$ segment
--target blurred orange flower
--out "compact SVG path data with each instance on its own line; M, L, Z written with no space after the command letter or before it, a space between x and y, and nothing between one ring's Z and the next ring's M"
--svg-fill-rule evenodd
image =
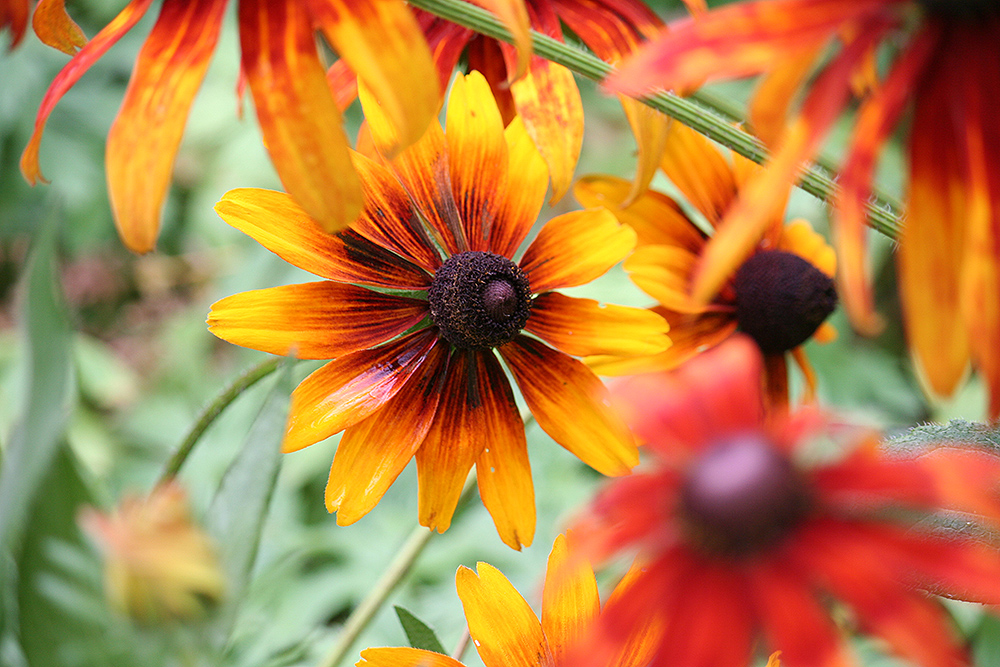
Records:
M314 34L318 29L382 102L395 127L400 148L419 138L436 112L438 103L437 79L429 50L411 11L400 0L238 0L243 75L253 95L265 143L286 191L329 232L342 229L356 218L363 205L359 180L353 170L338 110L326 80ZM191 106L217 43L227 0L165 0L156 23L139 54L123 104L108 137L106 160L109 193L115 221L124 244L137 253L154 249L175 156ZM134 0L74 56L53 81L41 104L32 137L21 158L21 169L29 183L40 181L39 146L46 121L58 101L97 60L142 18L153 0Z
M1000 106L1000 4L992 0L757 0L730 4L670 30L624 64L607 85L615 91L637 94L656 86L678 87L710 77L733 77L768 72L753 110L758 129L775 147L768 172L748 186L722 224L716 243L739 246L747 255L775 206L774 195L794 179L804 160L816 152L835 121L850 104L860 76L874 86L860 108L839 180L840 194L836 202L841 294L853 323L865 333L877 331L881 323L874 310L865 257L865 211L879 151L900 124L907 128L909 139L909 179L906 222L899 241L898 265L908 338L932 391L951 395L971 361L983 373L990 388L990 415L1000 417L1000 152L995 110ZM717 288L738 258L729 253L705 259L695 275L695 295L704 302ZM883 82L870 80L874 57L881 44L892 54L892 65ZM799 93L805 94L800 108L785 127L787 112ZM840 39L830 58L828 47Z
M635 548L646 567L626 593L606 606L596 630L578 655L577 667L603 667L622 634L655 618L664 625L653 667L692 665L744 667L759 635L769 651L779 650L787 667L814 667L852 664L828 609L830 605L845 605L860 630L882 638L898 655L923 667L951 667L970 664L946 610L926 592L993 604L1000 602L1000 553L974 533L939 530L924 519L951 512L960 526L970 519L995 528L1000 518L996 480L1000 477L1000 460L984 452L951 444L922 453L887 454L874 434L834 424L813 410L764 418L759 390L760 354L749 340L739 335L668 373L635 376L619 385L616 395L627 419L658 461L653 468L613 482L596 500L574 529L584 555L596 562ZM836 456L830 449L835 443L846 447Z
M785 225L783 208L770 217L766 231L746 260L739 263L708 303L696 302L689 297L694 272L711 241L685 211L682 202L658 191L648 191L630 202L630 183L605 174L580 178L573 193L584 206L606 206L622 221L637 231L637 249L623 264L633 281L662 305L652 309L669 321L672 346L656 355L626 358L608 356L588 358L587 363L598 373L608 375L630 374L670 369L730 337L738 330L750 335L765 353L766 389L771 407L784 408L789 404L786 353L790 353L802 369L807 383L806 399L811 401L815 388L815 375L800 345L812 337L825 342L834 338L837 332L825 320L837 305L833 281L836 254L802 218ZM697 210L713 228L720 223L747 182L760 171L757 165L735 154L731 162L705 138L677 121L670 126L661 168L691 206Z
M30 0L0 0L0 31L9 28L11 32L10 50L16 48L22 40L27 27L28 17L32 15L32 25L35 32L42 42L71 55L85 44L86 40L81 30L69 17L66 13L63 0L40 0L32 13Z
M378 104L362 88L362 103L378 153L374 160L355 153L354 163L362 177L366 206L352 230L328 236L285 194L263 190L237 190L226 194L216 209L221 217L291 263L328 280L241 293L215 303L208 319L213 334L241 346L307 359L334 359L304 380L295 390L283 449L293 452L343 431L326 489L326 506L344 526L368 514L413 456L417 462L420 524L442 531L448 529L468 472L475 464L480 494L504 542L515 549L532 542L535 524L534 495L522 419L496 352L505 360L537 422L551 437L604 475L626 475L639 459L631 434L607 403L607 391L595 375L571 355L653 353L669 345L666 322L648 311L565 296L551 290L583 284L605 273L633 248L636 236L603 208L564 214L547 222L516 265L512 258L538 217L547 187L546 168L518 118L505 128L485 77L477 72L457 77L450 94L445 133L435 120L422 140L390 159L386 151L392 130Z

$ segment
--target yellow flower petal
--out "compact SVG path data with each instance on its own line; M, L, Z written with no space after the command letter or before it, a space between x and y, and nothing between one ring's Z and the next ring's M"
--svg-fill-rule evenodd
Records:
M567 537L561 533L555 540L548 559L542 601L542 628L557 664L562 664L568 654L586 637L601 610L596 580L590 564L586 560L571 557Z
M356 663L356 667L464 667L463 664L454 659L444 655L430 651L406 647L397 648L367 648L360 653L362 659Z

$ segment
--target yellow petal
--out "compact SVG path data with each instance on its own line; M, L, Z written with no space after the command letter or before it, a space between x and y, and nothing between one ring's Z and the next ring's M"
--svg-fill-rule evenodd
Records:
M355 667L465 667L461 663L451 657L430 651L406 647L397 648L368 648L361 652L361 660L355 664Z
M587 636L600 611L600 605L596 580L590 564L585 560L571 556L566 535L561 534L556 537L548 559L542 601L542 628L557 664L561 664L569 653Z

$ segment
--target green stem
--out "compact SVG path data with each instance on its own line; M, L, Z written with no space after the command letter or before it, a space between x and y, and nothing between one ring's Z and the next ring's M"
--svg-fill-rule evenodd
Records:
M204 410L181 444L168 461L157 483L162 483L175 476L179 471L202 435L229 405L244 391L272 373L278 368L283 359L279 357L271 357L246 371L212 401Z
M669 92L658 92L640 100L645 104L677 120L754 162L765 163L770 153L757 138L733 126L731 119L711 108L711 96L696 94L686 99ZM492 13L461 0L408 0L411 5L490 37L507 42L513 42L511 33ZM536 55L564 66L577 74L599 82L614 70L613 66L588 53L533 31L532 39ZM866 205L869 226L894 240L903 226L899 203L884 194L876 193ZM801 176L799 185L803 190L828 203L833 202L838 189L834 179L825 170L811 165Z

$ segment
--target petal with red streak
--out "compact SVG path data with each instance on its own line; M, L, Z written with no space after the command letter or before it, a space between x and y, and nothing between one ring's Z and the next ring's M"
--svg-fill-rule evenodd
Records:
M428 358L438 341L436 330L424 330L380 347L350 354L330 362L311 374L294 390L282 449L287 452L295 451L320 441L360 421L380 408L399 391Z
M351 230L332 235L325 233L288 194L270 190L246 188L228 191L214 209L224 221L255 239L259 243L293 265L325 278L337 281L399 289L426 289L430 283L430 277L419 268Z
M64 0L40 0L36 6L32 18L32 28L42 42L67 54L73 55L86 44L86 37L77 24L70 18L65 9Z
M657 354L671 345L667 336L668 324L660 315L648 310L600 303L594 300L570 297L553 292L537 296L532 303L532 311L525 328L563 352L576 356L607 354L627 356Z
M636 235L632 229L617 222L613 214L604 208L563 214L549 221L541 230L527 249L519 265L528 276L532 292L536 293L584 284L602 275L624 258L635 245Z
M123 242L132 252L143 253L153 250L159 232L161 211L172 176L174 161L192 103L206 71L218 39L227 0L165 0L154 28L141 50L120 111L108 135L106 161L109 196L116 224Z
M800 88L816 65L820 48L808 48L799 53L791 54L763 75L754 92L748 110L748 118L755 134L767 145L772 146L777 143L788 120L788 111Z
M616 476L627 474L638 462L638 452L631 434L616 412L611 408L607 390L597 377L580 362L535 340L522 336L498 349L514 376L528 405L539 424L553 439L587 464L605 475Z
M0 30L9 27L11 31L11 38L9 49L12 50L20 43L26 30L29 15L30 11L29 0L3 0L0 3Z
M723 155L707 138L679 122L673 122L669 128L666 148L661 163L664 172L690 203L701 212L713 226L717 225L731 205L736 195L736 184L732 168Z
M525 76L532 59L533 49L528 12L525 0L475 0L475 3L497 15L513 37L517 55L516 64L511 70L512 74L507 81L512 82Z
M266 146L284 187L307 212L326 230L331 232L343 229L359 215L364 204L359 180L353 169L339 112L319 60L311 19L303 5L297 2L266 0L240 0L239 18L243 68L256 105L258 118Z
M436 114L440 97L434 63L422 31L408 6L400 0L308 0L306 4L313 20L342 59L379 101L396 130L399 143L396 149L407 146L420 138Z

